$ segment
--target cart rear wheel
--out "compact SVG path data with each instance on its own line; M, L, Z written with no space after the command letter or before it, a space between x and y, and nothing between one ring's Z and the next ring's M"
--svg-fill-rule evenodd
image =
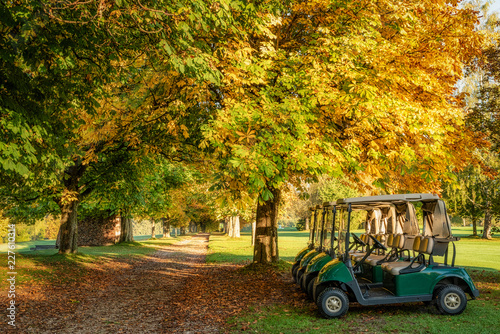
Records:
M319 309L321 314L326 318L336 318L341 317L347 313L349 306L349 300L347 295L341 290L337 288L331 288L331 287L324 290L319 296L317 300L317 305Z
M436 306L440 313L450 315L456 315L461 314L465 310L467 303L467 299L465 294L463 290L459 287L455 285L448 285L439 290L437 295Z
M299 269L298 268L296 275L296 282L299 286L300 287L301 287L301 283L302 277L304 273L304 271L303 271Z
M292 270L291 271L294 282L297 283L297 279L296 277L297 271L299 267L299 263L295 263L292 267Z
M314 284L316 280L316 278L315 278L311 280L310 281L307 287L307 293L309 299L314 300L314 292L313 294L314 288Z

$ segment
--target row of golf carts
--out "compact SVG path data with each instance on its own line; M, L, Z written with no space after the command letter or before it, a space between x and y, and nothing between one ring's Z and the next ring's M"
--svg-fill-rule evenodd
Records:
M452 236L450 221L444 202L435 194L402 194L340 199L335 202L328 202L310 209L312 212L309 245L298 253L292 268L293 278L317 305L322 315L327 318L341 317L347 312L350 302L356 302L362 305L372 305L415 302L422 302L435 305L442 314L454 315L462 313L466 307L467 301L466 292L473 300L480 294L465 269L455 266L455 242L460 239ZM364 233L359 236L351 232L353 217L361 217L364 221ZM439 257L439 264L433 257Z

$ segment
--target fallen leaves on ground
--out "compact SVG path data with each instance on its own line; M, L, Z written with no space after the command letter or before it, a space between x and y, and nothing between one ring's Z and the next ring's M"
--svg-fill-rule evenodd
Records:
M228 319L251 307L285 302L290 305L303 299L297 297L297 289L291 281L287 273L283 274L271 267L234 265L204 264L208 242L208 235L198 235L189 240L162 248L151 256L140 258L117 258L80 265L75 262L74 267L59 263L50 264L43 268L54 274L50 278L25 283L19 287L16 299L17 312L16 321L18 333L180 333L186 332L205 333L227 332L232 329L227 323ZM1 296L0 301L4 306L7 301L6 296ZM3 321L1 331L8 328Z
M253 306L263 306L278 303L292 303L297 300L297 290L287 275L279 273L272 266L259 266L250 270L242 265L207 265L197 275L189 280L182 290L177 293L173 303L172 312L166 315L165 320L169 324L166 328L171 332L184 332L190 330L197 332L209 332L218 328L219 331L228 331L231 327L226 323L229 317L235 316Z

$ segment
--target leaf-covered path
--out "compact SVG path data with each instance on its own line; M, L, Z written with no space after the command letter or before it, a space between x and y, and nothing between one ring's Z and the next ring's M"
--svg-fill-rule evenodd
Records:
M81 277L73 281L62 280L58 284L42 285L33 282L20 291L18 300L22 300L16 322L18 333L224 333L232 330L227 320L252 306L260 306L278 303L290 303L301 299L289 276L266 267L249 268L242 265L205 263L209 238L209 234L200 234L168 246L164 246L152 255L138 259L118 258L103 264L96 264L93 269L84 271ZM60 274L65 277L73 277L79 273L77 267L74 272Z
M17 322L19 332L28 333L152 333L175 332L165 320L168 314L175 315L176 309L174 302L190 276L196 276L205 261L209 234L200 234L175 244L163 247L150 256L138 260L116 260L110 265L106 265L100 273L96 271L88 273L82 282L62 284L61 286L40 287L35 284L20 294L19 300L23 300ZM217 328L207 328L208 331L218 332Z
M165 322L165 314L175 314L176 308L172 307L179 292L190 276L196 275L205 261L208 242L208 234L201 234L161 249L156 252L120 275L113 276L114 281L110 283L106 289L98 291L86 298L77 309L74 315L64 320L65 326L61 326L61 332L70 333L114 333L119 332L142 333L151 333L168 332L169 324Z

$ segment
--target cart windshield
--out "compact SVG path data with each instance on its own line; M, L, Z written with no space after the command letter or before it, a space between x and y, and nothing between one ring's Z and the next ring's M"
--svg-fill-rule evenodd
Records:
M311 215L309 219L309 238L308 245L310 246L314 244L314 238L315 232L314 234L315 228L315 221L314 217L315 215L315 211L311 209L310 210Z
M334 208L336 207L329 207L326 209L325 216L325 221L323 231L323 237L322 250L324 251L328 251L333 249L334 247L334 240L335 232L339 226L335 227L334 226L334 219L335 217L334 212Z
M347 232L347 226L348 212L347 207L343 206L339 207L341 208L337 207L337 215L339 216L338 223L338 242L337 240L338 248L338 254L343 254L345 250L345 245Z
M322 209L318 208L315 211L315 227L314 244L315 246L320 247L321 235L323 224L323 219Z

